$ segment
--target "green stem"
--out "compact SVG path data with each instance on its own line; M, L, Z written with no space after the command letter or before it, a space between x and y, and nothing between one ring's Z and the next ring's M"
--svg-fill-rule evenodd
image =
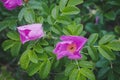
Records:
M113 65L111 61L110 60L111 70L113 67Z
M80 68L79 64L77 60L75 60L76 64L77 65L79 70L80 70Z

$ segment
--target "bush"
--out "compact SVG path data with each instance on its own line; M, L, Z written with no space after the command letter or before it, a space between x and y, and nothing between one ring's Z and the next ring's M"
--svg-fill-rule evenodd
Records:
M1 68L0 78L3 80L120 80L120 68L119 70L120 64L120 26L119 22L120 18L120 1L118 0L112 1L114 0L56 0L24 0L21 6L17 3L13 2L15 7L12 7L6 6L4 1L0 2L0 40L1 44L0 53L1 53L0 60L0 70ZM43 30L41 29L44 33L44 36L40 36L43 34L36 31L34 25L33 28L26 28L26 24L27 25L37 24L42 24ZM72 52L79 51L79 55L79 59L75 58L77 54L61 54L62 51L68 51ZM64 35L69 36L72 38L67 38L67 40L60 40L60 37ZM24 26L26 32L21 32L18 27ZM69 45L69 47L63 49L62 45ZM57 47L58 53L55 53L55 49ZM26 42L20 42L24 40L23 37L25 38ZM68 49L71 45L73 49ZM31 31L31 35L29 35L29 30ZM70 44L75 42L79 44ZM79 50L75 49L79 46ZM83 38L87 39L87 43L84 39ZM58 48L57 45L60 44ZM80 39L75 38L79 37Z

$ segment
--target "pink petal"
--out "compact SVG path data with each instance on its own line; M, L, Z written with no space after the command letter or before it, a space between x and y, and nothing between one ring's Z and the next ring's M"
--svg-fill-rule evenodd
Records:
M9 10L12 10L16 8L17 6L21 6L23 4L22 0L2 0L2 2L3 2L5 7Z
M43 26L41 25L37 24L39 25L36 24L35 26L37 27L33 28L35 27L31 27L31 31L32 30L29 34L28 36L32 36L28 38L31 40L34 40L38 38L40 38L44 36L43 29L44 28L38 26ZM34 26L35 25L33 25L33 26Z
M23 2L22 0L15 0L18 2L16 2L18 6L20 6L24 3Z
M21 41L23 44L28 41L33 40L35 40L44 36L43 27L42 29L42 24L30 24L32 25L27 25L21 26L17 28L19 33L20 33L20 37Z
M73 43L70 41L63 41L65 42L61 42L57 43L55 49L52 51L56 54L58 54L62 52L67 50L68 43L69 44Z
M23 44L28 41L29 41L28 35L30 31L31 30L26 30L28 29L24 30L18 30L20 34L20 39Z
M62 51L61 53L57 54L57 60L58 60L68 55L69 54L71 54L67 51Z
M83 58L82 57L81 53L80 55L79 52L75 52L74 54L69 54L68 57L70 59L74 59L75 60Z
M61 36L60 39L64 41L73 41L77 46L77 51L81 50L85 43L86 43L87 40L88 39L81 36Z
M20 39L23 44L28 41L30 40L24 36L25 35L20 34Z
M67 57L70 59L81 59L82 57L81 53L80 55L79 52L83 47L87 40L86 38L79 36L62 36L59 38L63 41L62 42L58 42L56 46L56 47L53 52L57 55L57 58L58 60L66 56ZM68 49L70 45L71 46L72 45L75 44L74 52L72 52Z
M6 2L8 0L1 0L2 2Z

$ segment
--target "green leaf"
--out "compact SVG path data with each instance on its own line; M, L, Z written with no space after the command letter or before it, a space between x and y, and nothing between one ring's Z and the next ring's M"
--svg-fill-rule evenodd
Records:
M78 69L74 69L70 75L69 78L69 80L76 80L78 73L79 70Z
M60 0L60 5L59 3L60 9L60 11L62 11L66 5L68 1L69 0Z
M82 59L80 60L84 60L82 61L87 60L87 55L83 54L82 55Z
M41 24L44 22L44 18L41 16L40 16L36 18L36 22L38 23L42 23Z
M115 37L114 35L105 35L99 40L99 44L105 44L113 40Z
M115 75L117 75L113 73L113 70L111 70L110 72L109 70L108 76L108 80L117 80Z
M66 35L71 35L73 33L65 27L64 29L63 27L63 33Z
M69 76L69 75L74 68L76 66L72 63L68 64L67 63L65 70L65 76Z
M58 16L57 20L56 21L56 22L64 24L70 24L71 20L70 17L66 16Z
M80 35L82 33L83 29L83 25L81 24L75 26L74 25L75 29L73 33L73 35Z
M119 0L111 1L113 0L107 2L108 4L109 6L109 4L113 6L120 6L120 1Z
M65 73L61 72L60 74L56 74L55 78L53 79L56 80L68 80L68 77L63 74Z
M88 54L89 54L93 61L97 61L99 57L98 53L96 48L92 46L88 46L87 48L88 50Z
M31 50L26 50L22 55L20 58L20 64L21 68L26 69L27 69L30 61L29 58L28 54L30 51Z
M40 44L41 43L37 43L33 48L37 53L43 53L44 50L43 49Z
M80 61L79 64L80 67L87 68L94 68L95 64L91 62L87 61Z
M55 19L57 19L59 12L59 8L60 7L56 6L52 9L51 16Z
M108 60L102 57L99 61L96 62L96 67L101 68L108 67L110 63L109 62Z
M54 24L54 19L50 16L47 17L47 22L52 25Z
M52 26L51 29L54 33L59 34L57 35L61 34L61 33L60 29L61 31L60 26Z
M83 0L69 0L68 5L66 6L77 5L83 3Z
M29 58L30 61L34 63L38 63L38 58L35 52L31 50L30 50L28 54Z
M116 16L116 13L113 11L111 11L107 13L106 12L105 17L108 18L110 20L115 20Z
M68 26L63 28L63 33L67 35L78 35L78 36L82 33L83 29L83 25L82 24L78 24L78 25L74 23L69 25ZM73 28L73 26L74 26L74 27Z
M86 77L81 74L79 69L79 72L78 72L76 80L86 80Z
M21 21L23 20L21 19L23 19L26 8L22 8L19 13L18 16L18 20Z
M86 68L81 68L80 71L80 73L86 77L91 80L95 80L95 76L92 71Z
M50 71L51 67L51 62L48 60L47 60L44 65L39 72L40 77L43 79L45 79L48 75Z
M90 22L91 23L87 23L85 26L85 28L88 32L93 33L98 33L100 30L100 28L96 25ZM88 20L88 17L87 18Z
M8 27L8 26L5 24L9 22L7 20L3 20L5 21L0 22L0 32Z
M104 46L100 46L99 48L98 46L98 49L101 55L107 59L110 60L115 60L116 57L114 53L108 48Z
M32 9L37 10L41 10L43 5L42 4L43 2L38 1L40 0L32 0L34 1L29 1L29 4ZM40 6L41 6L41 7L40 8Z
M13 40L5 40L2 44L2 46L4 50L5 51L9 49L10 48L15 44Z
M108 67L103 67L105 68L101 68L98 72L98 78L102 80L103 77L108 74L107 72L111 69Z
M120 34L120 26L115 26L114 30L115 30L116 33Z
M116 51L120 51L120 40L117 40L113 41L107 44L106 47L108 47L108 48L113 50Z
M53 52L53 48L54 49L52 46L49 46L44 48L47 52Z
M43 45L46 46L50 44L45 40L43 39L40 41L40 45Z
M62 15L69 15L78 14L80 11L80 9L74 6L69 6L65 7L62 11Z
M88 45L92 45L96 42L98 38L98 34L96 33L92 33L94 34L91 34L88 40Z
M9 18L7 19L3 20L5 21L0 22L0 31L1 31L7 28L8 27L12 30L16 30L16 27L17 23L16 25L17 21L16 18Z
M13 40L19 41L19 37L18 33L11 31L7 33L7 37Z
M118 74L120 74L120 71L119 66L116 66L112 69Z
M30 76L34 75L36 73L43 67L44 63L43 61L42 63L40 62L36 63L34 63L30 64L27 70L29 75Z
M17 56L19 53L21 47L21 43L19 42L15 42L15 43L11 48L11 52L12 56Z
M30 23L34 23L35 21L35 14L34 10L30 8L26 8L24 14L24 18L26 21L26 22Z
M38 56L39 59L37 60L44 61L47 59L48 59L48 54L44 52L44 53L38 55Z

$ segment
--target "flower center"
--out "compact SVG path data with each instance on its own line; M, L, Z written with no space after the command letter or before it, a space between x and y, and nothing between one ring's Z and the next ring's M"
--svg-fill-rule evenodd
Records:
M70 44L67 46L67 50L72 53L74 53L76 50L76 44L72 44L74 43Z

